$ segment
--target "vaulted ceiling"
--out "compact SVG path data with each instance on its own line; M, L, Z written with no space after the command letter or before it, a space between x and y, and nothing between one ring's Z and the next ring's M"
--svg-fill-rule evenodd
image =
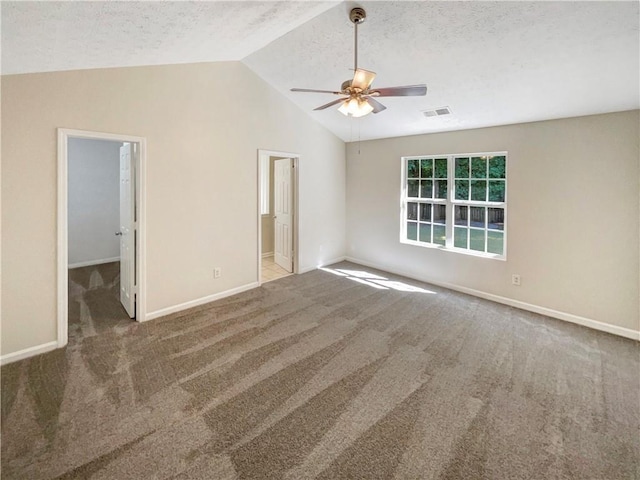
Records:
M380 87L426 83L429 91L425 97L385 98L386 111L358 119L346 118L334 108L316 112L312 109L335 98L330 95L289 92L292 87L338 90L341 83L353 75L353 25L347 17L355 2L269 1L253 2L2 2L2 74L7 74L108 67L241 60L268 83L345 141L455 130L634 109L640 107L640 23L638 2L423 2L393 1L358 2L367 12L366 22L359 27L359 66L378 73L373 86ZM421 112L448 105L452 112L449 116L427 117Z

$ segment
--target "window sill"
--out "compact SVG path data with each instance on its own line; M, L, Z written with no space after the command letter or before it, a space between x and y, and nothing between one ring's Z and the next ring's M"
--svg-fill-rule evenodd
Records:
M502 255L477 251L445 246L436 244L427 244L411 240L401 239L400 243L418 247L444 251L470 256L490 259L497 260L506 261L506 255Z

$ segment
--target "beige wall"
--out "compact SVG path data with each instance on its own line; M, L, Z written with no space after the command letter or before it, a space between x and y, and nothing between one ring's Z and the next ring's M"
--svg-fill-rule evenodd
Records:
M147 309L149 313L257 281L257 149L298 152L300 156L300 269L307 269L345 254L345 144L314 121L239 62L108 69L7 76L2 77L2 355L56 340L56 128L62 127L147 137ZM214 281L212 270L221 266L222 277Z
M347 145L347 251L349 256L421 279L480 291L636 331L640 330L639 311L639 197L639 141L640 123L638 111L619 113L464 131L361 142L359 155L357 143ZM412 155L497 151L508 150L508 179L507 262L399 243L400 179L400 157ZM522 286L511 285L511 273L521 274Z

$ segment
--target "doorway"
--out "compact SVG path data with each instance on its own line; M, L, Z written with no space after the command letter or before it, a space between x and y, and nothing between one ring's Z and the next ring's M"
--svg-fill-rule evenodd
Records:
M69 332L98 331L135 320L144 321L144 218L145 138L76 130L58 129L58 347L68 344Z
M299 158L298 154L263 150L258 151L258 176L259 180L258 199L258 280L260 284L287 276L297 272L298 265L297 256L298 249L297 245L298 239L297 230L298 180Z

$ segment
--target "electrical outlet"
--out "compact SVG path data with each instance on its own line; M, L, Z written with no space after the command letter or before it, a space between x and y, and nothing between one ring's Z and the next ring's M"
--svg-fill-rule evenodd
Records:
M214 267L214 278L216 278L216 279L221 277L221 269L220 267L216 267L215 269Z
M521 278L519 274L512 274L512 284L516 286L520 286L521 284Z

